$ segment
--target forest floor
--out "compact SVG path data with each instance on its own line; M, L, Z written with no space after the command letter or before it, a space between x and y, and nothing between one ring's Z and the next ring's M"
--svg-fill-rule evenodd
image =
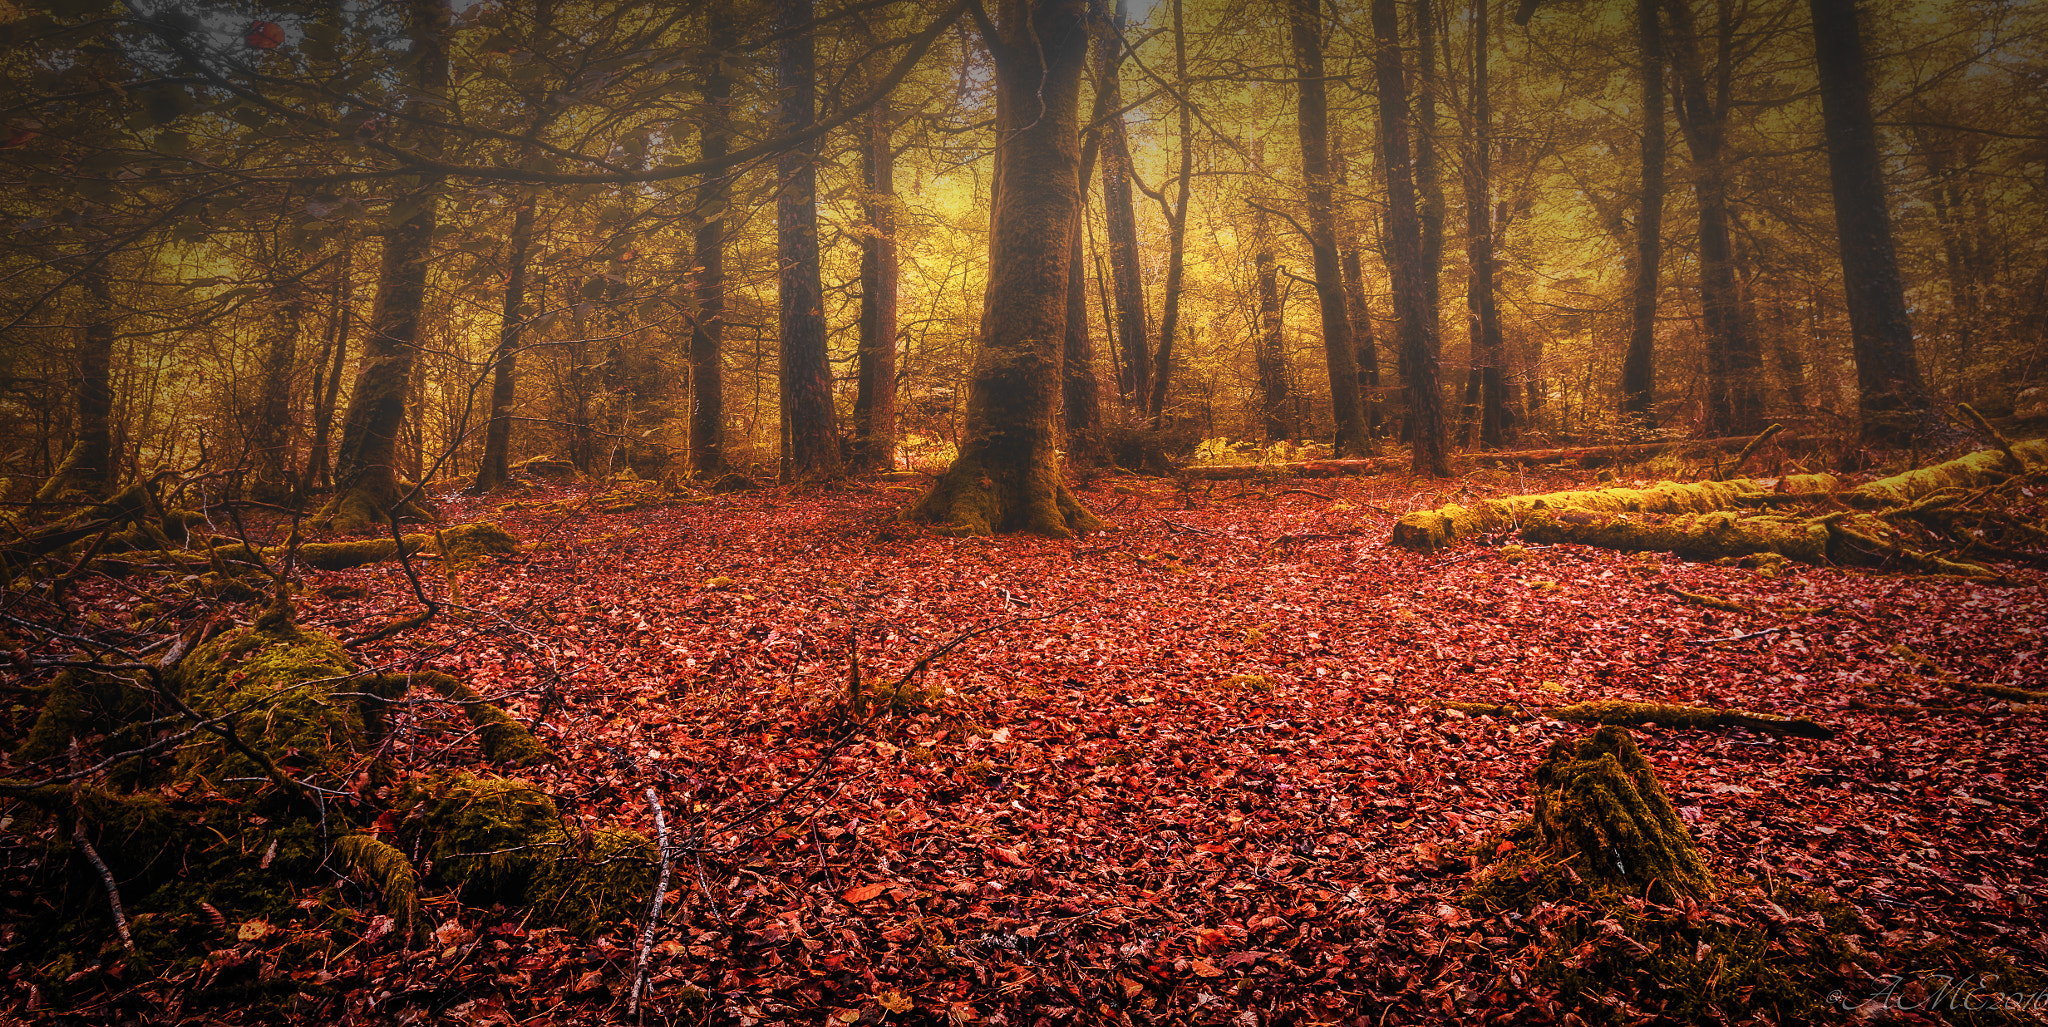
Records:
M1179 488L1170 480L1103 478L1080 495L1119 530L1071 541L940 538L893 521L917 482L810 493L765 490L613 513L594 513L593 486L539 486L486 500L447 499L448 521L499 520L529 548L463 576L460 596L471 609L358 652L365 662L449 670L530 722L559 758L530 771L587 830L618 823L654 834L646 790L658 790L678 857L652 955L647 1023L1372 1023L1541 1021L1570 1014L1532 982L1543 925L1459 907L1473 848L1527 810L1530 773L1550 742L1589 730L1547 719L1471 716L1432 705L1440 699L1545 708L1597 697L1679 702L1805 716L1837 729L1831 741L1638 728L1635 735L1719 877L1806 888L1852 907L1865 950L1957 940L2039 967L2048 960L2048 869L2041 849L2048 778L2044 713L1956 692L1898 653L1902 644L1965 681L2048 688L2048 577L2021 570L2018 588L1796 566L1781 575L1573 547L1529 547L1522 562L1482 545L1417 556L1385 542L1397 515L1469 496L1583 486L1584 473L1542 473L1440 482L1396 476ZM624 1016L639 924L588 941L442 900L434 946L352 945L308 978L338 994L304 1012L335 1022L601 1023ZM305 597L300 622L347 638L414 607L406 577L387 564L315 576L316 585L362 585L360 598ZM850 728L845 716L850 637L866 675L891 681L977 627L903 691L922 704ZM473 739L428 727L406 734L395 757L408 768L475 764ZM1604 999L1624 1019L1656 1004L1649 985ZM1709 609L1672 589L1740 602L1743 611Z

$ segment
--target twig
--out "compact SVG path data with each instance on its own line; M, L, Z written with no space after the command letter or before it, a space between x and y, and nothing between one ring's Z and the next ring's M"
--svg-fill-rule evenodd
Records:
M1688 644L1694 646L1698 646L1718 643L1742 641L1761 636L1772 634L1786 630L1785 626L1780 625L1763 629L1756 631L1715 638L1691 640Z
M693 847L700 888L713 913L715 923L723 923L722 909L708 886L708 878L704 865L703 858L705 831L700 826L697 844Z
M1716 480L1723 480L1734 475L1754 452L1764 443L1783 430L1782 424L1773 423L1748 442L1738 454L1725 473L1716 473Z
M81 783L74 778L71 788L73 808L73 840L86 860L93 866L102 881L116 928L124 947L131 953L136 951L115 878L90 841L85 828L81 798L82 792ZM80 760L78 743L75 737L70 742L71 761L75 771Z
M650 954L667 889L670 861L667 829L663 809L656 791L651 785L646 791L646 796L654 813L660 862L658 877L641 937L637 958L635 975L629 998L628 1016L638 1019L640 998L645 984Z
M2018 471L2023 472L2027 469L2027 463L2016 451L2012 442L1999 432L1969 403L1959 403L1957 407L1979 432L1991 440L2012 463Z

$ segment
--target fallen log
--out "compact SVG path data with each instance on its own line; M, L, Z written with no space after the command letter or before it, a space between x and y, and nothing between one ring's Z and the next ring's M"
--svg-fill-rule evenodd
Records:
M1330 478L1348 476L1365 476L1406 468L1410 463L1405 457L1314 460L1289 462L1201 465L1182 468L1177 473L1196 480L1254 480L1291 478Z
M1740 727L1772 734L1821 739L1833 738L1834 731L1808 719L1745 711L1655 703L1644 703L1619 700L1592 700L1552 710L1547 713L1551 718L1568 722L1619 726L1649 724L1668 728L1701 730Z
M1876 480L1843 492L1840 496L1845 503L1862 507L1890 508L1908 505L1947 488L1971 488L1995 484L2025 470L2001 449L1986 449L1925 468L1919 468ZM2048 462L2048 438L2013 444L2011 452L2031 466Z
M1512 496L1481 500L1470 508L1455 504L1406 514L1396 522L1390 541L1405 548L1429 553L1465 539L1517 529L1539 511L1591 516L1635 513L1704 514L1728 509L1747 497L1770 494L1774 491L1751 479L1739 479L1727 482L1663 483L1647 488L1614 488ZM1779 480L1776 492L1822 494L1832 490L1837 482L1829 475L1795 475Z

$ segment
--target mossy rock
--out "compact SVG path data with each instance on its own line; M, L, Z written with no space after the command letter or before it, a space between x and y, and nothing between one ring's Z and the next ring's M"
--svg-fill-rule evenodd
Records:
M1715 894L1715 886L1690 834L1627 730L1607 725L1587 737L1556 741L1534 773L1532 835L1530 844L1519 844L1482 872L1466 896L1466 904L1489 909L1527 909L1539 901L1555 901L1582 888L1619 894L1700 900Z

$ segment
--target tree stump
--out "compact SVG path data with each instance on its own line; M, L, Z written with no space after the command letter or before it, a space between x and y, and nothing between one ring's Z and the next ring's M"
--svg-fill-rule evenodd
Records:
M1588 737L1556 742L1534 773L1533 816L1481 858L1499 857L1482 871L1469 896L1476 904L1496 908L1516 907L1583 889L1625 893L1670 902L1680 897L1701 901L1715 893L1714 883L1689 833L1627 729L1607 725Z

